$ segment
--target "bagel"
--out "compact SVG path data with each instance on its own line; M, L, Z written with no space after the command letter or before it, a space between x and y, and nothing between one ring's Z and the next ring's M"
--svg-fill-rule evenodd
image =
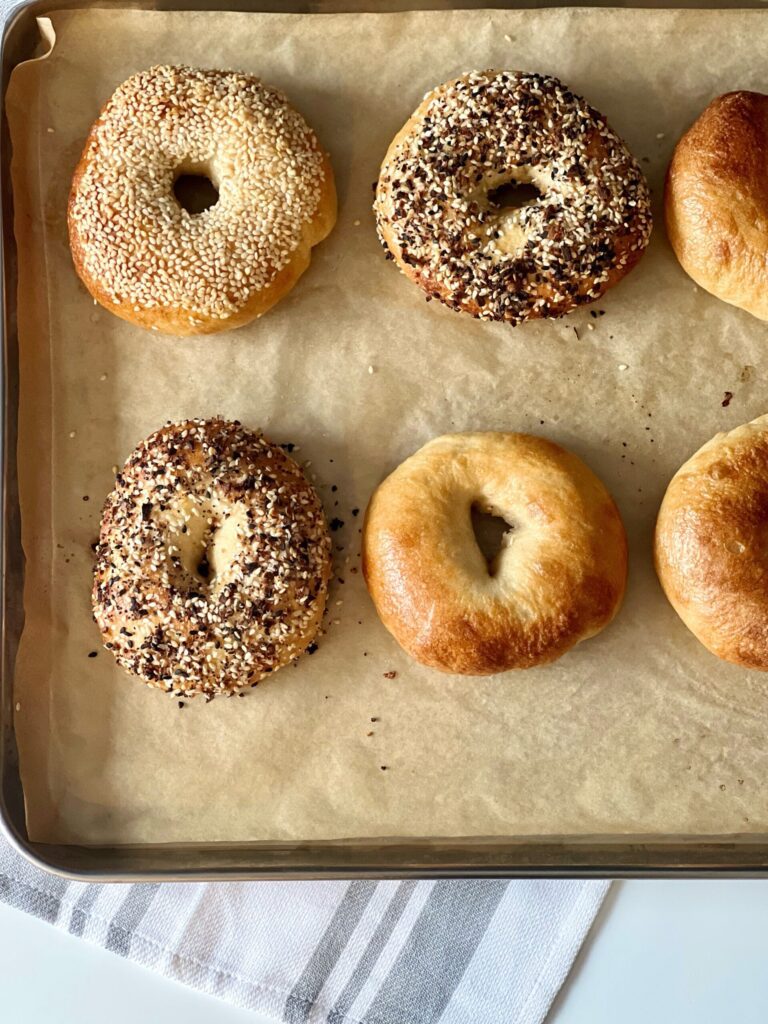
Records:
M768 182L765 175L768 158L768 96L756 92L741 91L724 94L712 101L676 145L666 178L665 211L667 233L674 252L686 273L707 292L764 320L768 320Z
M687 627L708 650L723 660L754 669L768 671L768 416L764 415L727 433L718 434L697 451L674 475L665 493L657 519L654 548L656 571L666 596Z
M490 432L446 435L433 440L399 466L377 489L368 506L363 533L363 570L377 613L400 645L417 661L445 672L482 675L535 666L555 660L580 641L601 631L616 614L625 590L627 570L626 536L618 510L603 484L580 459L548 440L523 434ZM498 555L489 566L475 539L471 518L472 507L504 519L508 528Z
M330 571L330 539L320 500L301 470L281 449L237 422L214 419L169 423L141 443L129 458L104 506L94 577L93 610L105 644L122 667L152 686L184 696L230 694L243 690L299 656L316 636L323 614Z
M143 328L179 336L214 333L243 325L262 315L291 289L309 264L311 249L329 234L336 217L336 195L331 165L310 128L282 95L248 74L160 65L132 76L116 90L93 126L74 174L68 209L70 247L76 271L95 300L116 315ZM218 202L200 213L189 213L174 196L174 183L183 175L208 177L218 192Z
M652 225L649 190L638 164L602 116L553 77L510 71L485 71L468 73L431 91L392 142L381 166L374 205L380 241L402 272L433 298L477 318L518 324L530 319L558 317L601 296L637 263L649 240ZM514 183L531 183L540 193L536 200L513 210L498 202L499 190Z

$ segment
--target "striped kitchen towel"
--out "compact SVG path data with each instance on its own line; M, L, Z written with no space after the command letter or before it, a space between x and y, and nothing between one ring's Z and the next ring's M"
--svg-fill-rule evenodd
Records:
M202 991L291 1024L537 1024L542 1021L567 974L606 893L608 882L517 880L294 882L104 885L69 882L33 868L0 837L0 900L120 955Z

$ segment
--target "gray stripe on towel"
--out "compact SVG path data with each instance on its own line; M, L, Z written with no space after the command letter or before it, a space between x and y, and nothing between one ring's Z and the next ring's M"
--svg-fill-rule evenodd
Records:
M61 899L67 887L66 879L53 875L44 875L45 890L27 882L24 878L12 878L4 874L0 874L0 900L15 908L31 914L49 923L55 923L61 910ZM27 873L33 878L31 870Z
M407 941L364 1018L364 1024L398 1024L403 1021L418 1020L420 1024L434 1024L442 1015L474 954L507 887L506 880L444 880L437 882L412 929Z
M286 1024L303 1024L307 1019L315 1001L345 948L350 936L359 922L373 894L378 883L360 880L351 882L310 959L287 999L284 1012Z
M69 927L69 931L72 935L82 937L86 922L103 886L96 884L90 884L81 894L73 907L70 918Z
M130 951L131 941L135 931L147 912L159 889L159 883L141 883L130 886L125 899L109 925L105 944L107 949L120 955L128 957Z
M386 910L348 982L327 1017L328 1024L342 1024L351 1007L368 979L373 968L386 944L389 940L417 884L415 881L405 881L400 883Z

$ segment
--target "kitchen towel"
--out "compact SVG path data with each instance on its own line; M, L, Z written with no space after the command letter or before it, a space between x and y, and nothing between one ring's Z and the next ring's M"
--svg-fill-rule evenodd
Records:
M563 982L606 894L607 881L474 879L429 881L372 881L91 884L67 881L34 868L0 837L0 900L186 985L291 1024L540 1024Z

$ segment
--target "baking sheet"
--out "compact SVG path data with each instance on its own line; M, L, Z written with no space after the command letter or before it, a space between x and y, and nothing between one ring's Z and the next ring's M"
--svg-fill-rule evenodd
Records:
M15 717L32 840L108 843L402 836L760 832L768 826L767 677L720 663L697 644L667 604L653 575L650 545L653 520L666 483L680 463L713 433L765 412L765 325L699 291L679 269L665 239L659 211L663 173L675 139L712 96L732 88L761 88L768 20L762 12L570 10L317 16L102 11L56 13L50 55L15 70L9 94L20 267L20 481L26 566L25 623L17 666ZM90 122L121 80L154 62L179 62L250 70L287 92L332 154L340 192L339 224L291 295L255 325L223 336L181 341L145 334L96 307L75 277L67 249L65 211L70 178ZM335 534L337 569L327 631L316 653L259 686L246 699L184 704L128 679L102 648L90 615L91 546L114 467L165 418L228 415L299 446L332 517L345 523ZM458 316L424 299L382 258L370 213L371 185L389 141L428 88L467 69L491 66L555 73L602 111L642 161L655 193L657 222L650 250L636 270L590 312L515 329ZM436 433L464 429L531 429L573 448L600 474L618 501L630 538L630 581L624 608L612 626L550 667L486 679L445 677L411 663L379 624L357 570L362 509L379 479Z

